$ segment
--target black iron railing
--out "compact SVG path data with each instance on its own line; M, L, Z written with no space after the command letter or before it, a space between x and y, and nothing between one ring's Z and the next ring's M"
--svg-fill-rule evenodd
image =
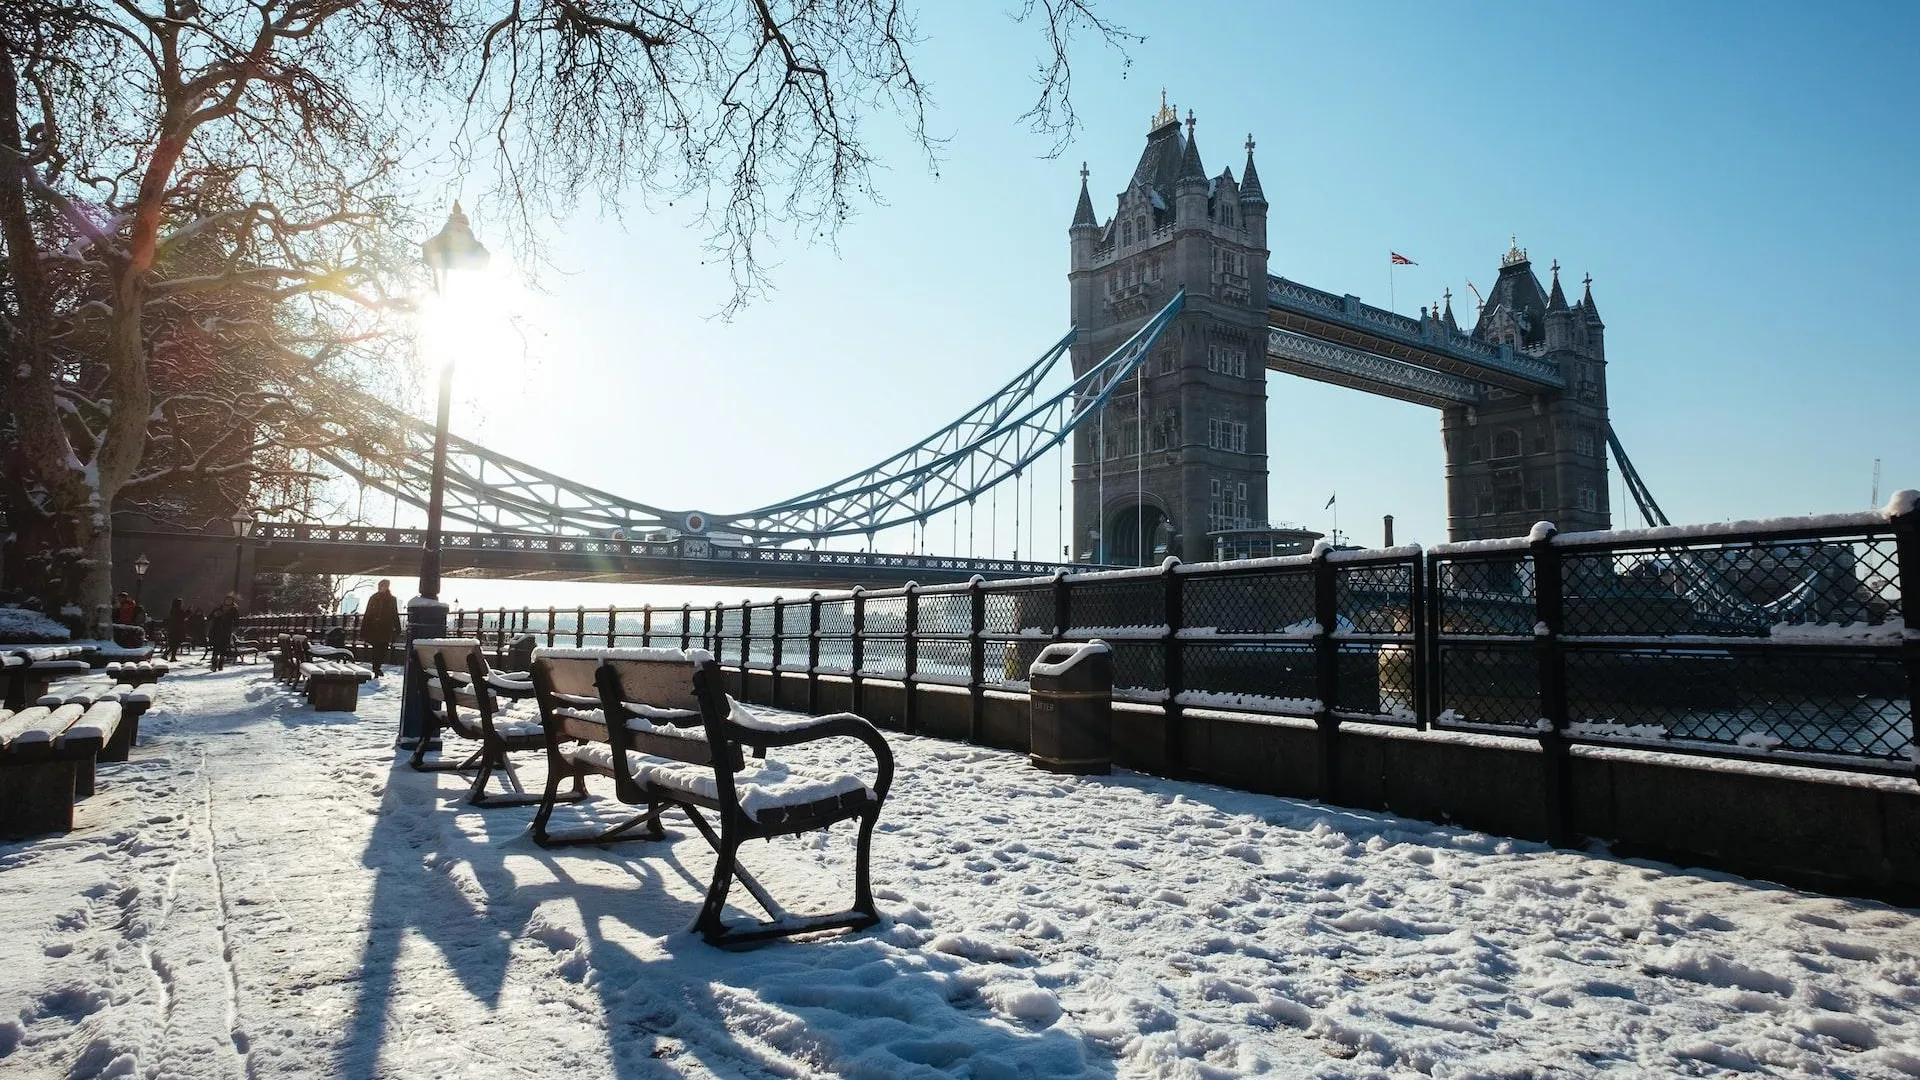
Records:
M1329 733L1353 721L1537 737L1547 752L1564 756L1577 743L1630 746L1900 772L1916 768L1913 703L1920 686L1920 632L1906 629L1903 600L1920 582L1920 512L1570 535L1539 527L1530 539L1334 553L1260 560L905 588L700 607L462 609L450 617L450 633L479 638L502 653L523 634L544 645L668 645L705 648L731 668L804 675L810 708L823 678L850 680L856 712L867 683L958 686L972 694L1025 688L1025 672L1041 648L1054 641L1106 640L1113 650L1116 699L1165 709L1171 741L1186 710L1204 708L1309 718ZM255 632L358 633L358 616L246 619Z

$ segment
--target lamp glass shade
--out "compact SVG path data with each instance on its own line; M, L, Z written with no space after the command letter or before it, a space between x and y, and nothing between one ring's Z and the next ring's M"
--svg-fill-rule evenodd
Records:
M147 556L140 554L133 563L133 568L137 577L143 577L149 570L151 563Z

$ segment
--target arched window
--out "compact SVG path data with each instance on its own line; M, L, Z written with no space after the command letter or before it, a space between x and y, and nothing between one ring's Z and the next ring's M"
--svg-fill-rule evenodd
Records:
M1520 455L1521 439L1520 434L1517 429L1509 428L1497 433L1494 440L1492 457L1498 458L1516 457Z
M1136 219L1136 228L1138 236L1142 242L1146 241L1149 236L1149 231L1147 221L1144 214Z

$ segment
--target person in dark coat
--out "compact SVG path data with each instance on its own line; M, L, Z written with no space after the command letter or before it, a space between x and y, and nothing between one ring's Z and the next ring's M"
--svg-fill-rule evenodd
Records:
M236 597L230 593L215 610L209 620L209 634L212 671L221 671L232 651L232 643L240 615Z
M164 630L166 641L165 658L170 662L176 661L186 633L186 612L183 599L176 596L173 601L165 621Z
M206 631L206 615L196 606L188 607L184 623L185 643L190 647L198 646L204 643Z
M376 592L368 599L361 622L361 635L369 646L374 676L381 676L383 664L389 659L389 652L400 631L400 622L396 597L390 592L391 579L380 579Z

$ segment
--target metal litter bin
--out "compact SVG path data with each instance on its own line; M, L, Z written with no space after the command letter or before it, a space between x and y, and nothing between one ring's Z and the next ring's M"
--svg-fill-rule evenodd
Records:
M1112 652L1104 642L1095 641L1086 643L1056 643L1043 648L1029 669L1031 721L1030 732L1030 764L1051 772L1082 774L1109 774L1111 767Z

